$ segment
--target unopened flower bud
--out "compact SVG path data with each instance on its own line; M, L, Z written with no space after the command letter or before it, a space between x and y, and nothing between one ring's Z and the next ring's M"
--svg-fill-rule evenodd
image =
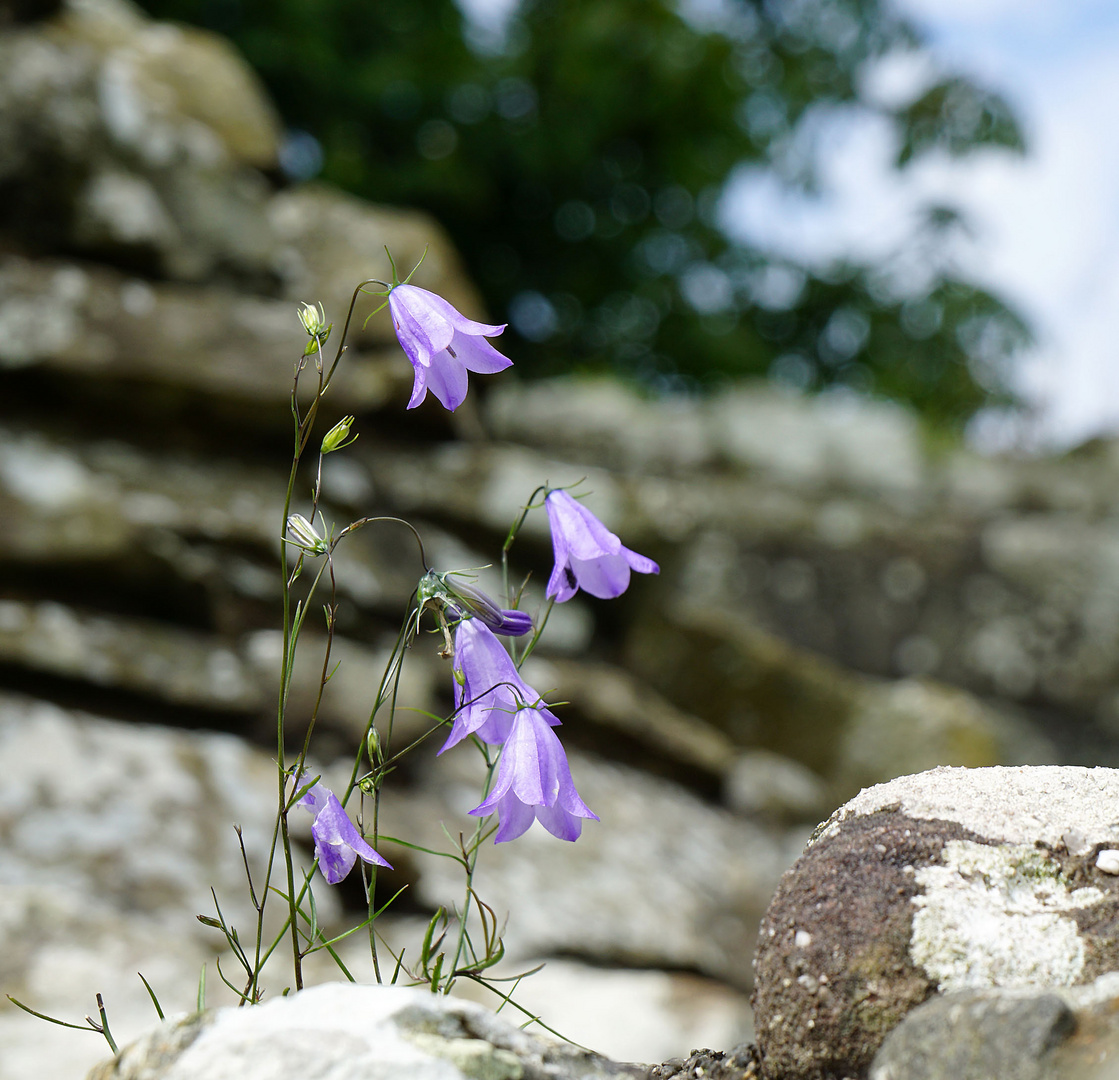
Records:
M321 452L326 454L342 448L356 440L356 434L350 439L350 433L351 427L355 420L355 416L346 416L327 432L322 441Z
M309 554L320 555L327 551L327 545L325 541L306 518L299 514L293 514L288 517L287 526L288 531L296 545Z
M300 321L310 339L304 349L303 357L310 356L318 352L328 339L333 325L325 322L325 314L321 304L313 305L304 302L299 305L297 312Z
M302 301L297 309L298 316L308 336L316 338L326 330L325 313L321 303L314 305Z
M366 748L369 759L371 763L375 764L379 762L380 742L378 730L374 725L369 730L366 741Z
M452 618L471 616L481 619L493 632L509 636L521 636L532 630L532 619L526 612L512 609L502 609L486 594L460 580L460 575L454 572L444 573L430 571L420 583L418 593L421 606L445 609Z

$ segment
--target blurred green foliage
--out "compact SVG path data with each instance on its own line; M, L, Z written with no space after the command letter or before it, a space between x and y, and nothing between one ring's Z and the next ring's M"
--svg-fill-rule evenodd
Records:
M717 204L729 175L744 163L774 170L790 182L812 185L811 163L803 153L803 131L826 109L860 108L885 113L896 131L898 168L935 149L957 156L985 143L1021 149L1021 134L1004 100L958 77L945 77L914 101L893 109L863 101L859 88L866 63L885 54L921 47L914 30L878 0L724 0L718 26L684 20L670 0L524 0L501 45L473 40L453 0L145 0L153 15L200 24L232 37L263 77L290 128L312 134L324 151L323 177L371 200L428 209L447 227L493 312L532 344L502 339L524 375L607 367L658 386L689 386L762 373L809 389L839 383L909 402L933 421L957 427L986 402L1006 399L1006 367L1028 336L1022 321L995 297L952 275L937 254L960 221L951 208L932 207L906 250L883 265L806 266L732 242L718 227Z

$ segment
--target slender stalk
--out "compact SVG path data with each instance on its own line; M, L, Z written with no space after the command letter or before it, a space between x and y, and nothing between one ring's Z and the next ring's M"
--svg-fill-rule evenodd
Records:
M473 881L481 839L489 821L487 817L477 821L472 841L469 850L463 847L463 863L466 874L464 903L460 916L460 923L456 946L447 980L444 986L444 993L449 995L463 955L467 939L468 920L471 902L474 897ZM487 765L487 773L483 793L483 801L488 794L492 783L497 761L490 762L488 749L480 743Z

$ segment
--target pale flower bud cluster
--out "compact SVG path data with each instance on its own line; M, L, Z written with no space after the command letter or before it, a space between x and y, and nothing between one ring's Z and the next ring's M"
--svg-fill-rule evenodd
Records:
M332 328L332 324L327 324L324 310L321 303L314 305L303 301L297 308L297 313L300 321L310 340L304 350L304 356L308 356L318 351L328 338Z

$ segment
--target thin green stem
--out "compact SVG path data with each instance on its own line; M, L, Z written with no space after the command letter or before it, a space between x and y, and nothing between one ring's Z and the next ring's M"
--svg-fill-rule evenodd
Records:
M482 835L489 822L488 816L477 821L469 850L462 846L463 865L466 872L465 893L455 950L447 979L442 992L449 994L454 982L467 941L467 931L471 902L474 898L473 881ZM487 764L487 771L482 800L488 795L498 760L490 761L488 748L483 745L482 752Z

